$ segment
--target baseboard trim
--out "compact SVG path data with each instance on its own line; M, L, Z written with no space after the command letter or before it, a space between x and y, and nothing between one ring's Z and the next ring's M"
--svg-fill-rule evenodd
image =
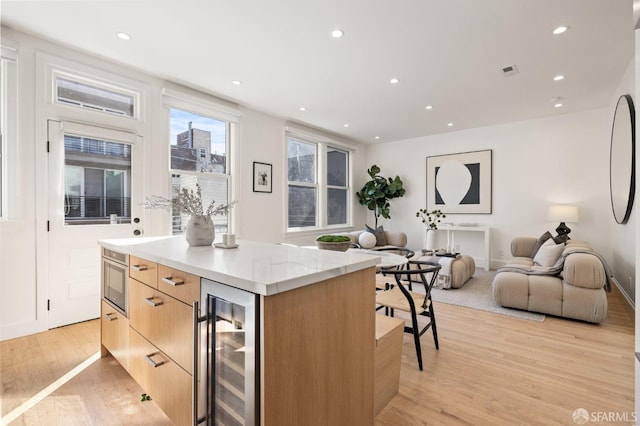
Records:
M635 311L635 303L623 289L622 287L615 277L612 276L611 278L613 282L625 299L629 304L634 311Z

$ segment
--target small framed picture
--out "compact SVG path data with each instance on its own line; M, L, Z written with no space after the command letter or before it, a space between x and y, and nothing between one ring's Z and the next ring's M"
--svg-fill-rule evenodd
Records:
M257 162L253 162L253 191L257 192L272 193L272 164Z

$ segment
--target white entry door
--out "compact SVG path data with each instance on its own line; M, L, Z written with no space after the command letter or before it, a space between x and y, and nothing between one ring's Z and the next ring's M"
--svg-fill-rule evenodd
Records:
M141 212L142 138L134 134L75 123L50 120L48 124L49 154L48 287L49 329L98 317L100 310L101 253L96 241L102 239L132 237L142 234Z

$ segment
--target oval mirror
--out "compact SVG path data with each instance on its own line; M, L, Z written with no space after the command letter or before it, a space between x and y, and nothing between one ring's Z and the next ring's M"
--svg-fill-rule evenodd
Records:
M612 210L617 223L622 224L627 223L632 209L635 192L635 113L633 101L630 95L622 95L618 101L614 116L611 136L610 159L610 190Z

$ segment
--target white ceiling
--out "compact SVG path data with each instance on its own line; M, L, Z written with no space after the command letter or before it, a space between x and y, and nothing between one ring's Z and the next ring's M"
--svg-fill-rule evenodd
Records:
M129 65L159 77L195 87L237 103L278 117L318 127L364 143L384 142L603 107L614 101L615 91L634 54L632 0L205 0L1 1L1 24ZM519 70L516 76L504 77L501 68L515 64ZM552 30L561 23L571 28L564 35L552 35ZM121 30L133 36L130 41L121 41L114 34ZM338 27L345 31L344 37L335 40L330 33ZM564 106L556 109L550 99L560 97ZM552 81L556 74L566 74L564 81ZM394 76L401 81L394 86L389 82Z

